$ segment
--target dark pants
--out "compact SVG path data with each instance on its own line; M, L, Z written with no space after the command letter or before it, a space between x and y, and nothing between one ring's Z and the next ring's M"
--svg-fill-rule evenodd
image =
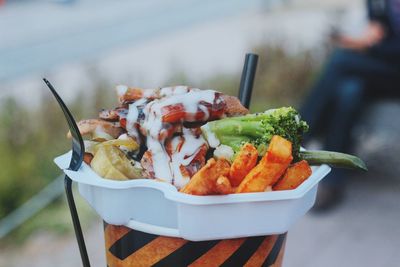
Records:
M367 53L360 53L349 50L339 49L334 52L326 66L319 80L312 89L300 112L303 119L309 123L310 127L310 131L305 137L305 142L323 132L325 137L323 149L342 152L348 152L350 131L359 111L368 98L396 96L400 96L400 61L398 65L391 63L384 58ZM336 171L335 176L342 176L344 173ZM334 182L333 180L327 179L327 182Z

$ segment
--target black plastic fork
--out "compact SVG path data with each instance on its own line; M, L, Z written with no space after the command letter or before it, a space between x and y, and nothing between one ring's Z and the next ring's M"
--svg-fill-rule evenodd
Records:
M56 99L61 108L66 119L72 136L72 156L70 164L68 169L73 171L77 171L80 167L83 161L85 150L83 140L78 127L71 113L52 85L47 79L43 78L44 81ZM68 203L72 219L76 237L78 244L81 256L82 262L84 267L90 267L90 264L79 219L76 207L72 190L72 180L65 174L64 183L65 189Z

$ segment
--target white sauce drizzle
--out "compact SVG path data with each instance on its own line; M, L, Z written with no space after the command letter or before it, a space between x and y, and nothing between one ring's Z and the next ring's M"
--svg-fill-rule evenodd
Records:
M129 107L128 113L126 119L126 129L129 135L137 138L139 137L138 132L135 126L135 124L137 121L139 113L137 106L134 102L133 104L130 104Z
M133 139L127 135L129 134L122 134L116 139L123 140L128 140ZM121 145L120 144L119 148L126 153L130 152L131 150L132 149L128 149L128 147Z
M150 150L152 155L153 164L153 168L155 175L155 177L169 182L172 183L173 179L172 170L171 172L170 163L170 159L163 146L159 141L153 138L148 137L147 142L148 150Z
M143 96L144 98L148 98L153 96L157 94L159 89L147 89L143 90Z
M199 150L207 141L201 136L195 136L191 129L183 128L183 136L176 136L171 141L172 151L171 156L167 153L164 144L166 140L159 140L160 133L163 129L162 116L163 107L179 104L183 105L186 113L194 116L200 109L204 114L202 120L207 120L210 116L207 106L200 104L202 101L213 105L216 95L214 90L201 90L184 86L176 86L157 89L148 89L144 90L143 97L129 105L126 127L129 136L138 138L139 134L136 125L139 121L139 111L138 107L145 105L143 109L144 119L141 128L145 130L148 150L151 152L155 177L164 180L173 184L178 188L182 187L190 180L190 176L184 176L180 170L181 166L187 166L193 161ZM129 87L120 85L117 88L118 95L124 95ZM149 97L153 97L156 93L160 98L147 103ZM219 142L215 136L215 143L209 141L210 145ZM218 103L223 100L217 98ZM210 140L210 135L206 137ZM129 138L124 136L120 138Z
M183 176L180 170L180 165L186 166L190 164L196 155L201 146L206 143L202 136L197 137L193 135L193 134L188 128L183 128L183 132L184 142L180 150L172 154L171 162L170 163L171 169L173 173L174 179L174 185L179 188L183 187L187 183L189 182L190 178L189 176ZM173 139L177 139L180 141L177 137Z
M208 120L210 115L207 107L203 105L199 105L199 108L204 114L203 120Z
M219 145L214 151L214 157L219 158L224 158L231 162L232 162L234 156L234 152L232 148L230 146L224 145Z
M220 145L220 141L216 135L210 130L209 125L208 123L201 127L202 131L206 137L207 141L210 146L210 147L215 148L219 146Z
M144 122L142 126L147 132L147 146L152 155L155 177L172 183L179 188L183 186L189 181L190 177L183 177L180 168L181 165L186 166L191 162L202 145L206 143L203 137L196 138L189 129L183 129L183 136L186 140L180 150L173 153L171 159L168 155L163 144L165 140L158 140L159 134L162 129L162 108L166 106L177 104L183 104L186 112L195 114L199 106L199 102L203 101L212 104L215 98L215 91L209 90L190 89L185 86L162 88L159 93L166 97L154 100L147 104L144 110L145 118ZM177 147L180 141L173 141L173 147ZM205 115L209 116L208 111Z
M176 95L184 94L194 89L187 86L174 86L172 87L167 87L161 88L160 92L160 96L163 97L169 96Z
M138 107L146 103L147 100L144 98L142 98L129 105L128 113L126 119L126 129L129 135L136 138L138 141L139 135L138 130L135 125L138 121L139 112Z

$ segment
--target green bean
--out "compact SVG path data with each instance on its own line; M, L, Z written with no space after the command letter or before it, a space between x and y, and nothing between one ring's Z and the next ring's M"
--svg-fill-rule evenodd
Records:
M329 165L333 167L341 168L354 169L359 169L367 171L367 167L365 163L359 158L355 156L343 153L327 151L300 151L300 158L305 160L311 165L316 165L325 164Z

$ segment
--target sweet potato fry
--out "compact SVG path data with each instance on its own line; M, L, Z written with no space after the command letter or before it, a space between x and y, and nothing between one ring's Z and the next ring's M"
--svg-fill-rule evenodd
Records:
M221 176L228 176L230 167L230 165L228 161L224 159L220 159L216 160L212 158L207 162L205 166L198 171L191 179L188 184L185 185L180 191L184 193L196 195L210 195L218 193L215 188L216 183L217 179Z
M245 177L254 167L257 163L258 156L258 152L256 148L250 143L246 143L241 148L231 166L229 176L230 183L234 186L238 186Z
M83 160L86 164L90 165L91 162L93 158L93 155L90 153L86 153L85 151Z
M289 167L286 171L283 177L273 186L273 190L289 190L294 189L296 188L306 180L312 173L312 171L307 161L303 160L301 161L296 163Z
M292 144L287 140L282 137L276 135L272 137L272 138L269 145L266 156L267 161L271 162L280 163L286 163L288 159L288 155L290 155L291 157L292 151Z
M272 186L283 174L289 165L293 158L292 155L292 144L287 140L279 136L274 136L271 140L267 153L261 160L246 176L239 186L236 191L237 193L256 192L264 192L268 186Z
M216 193L223 195L228 194L234 193L235 191L231 184L229 179L225 176L220 176L216 181L215 185L215 189Z

